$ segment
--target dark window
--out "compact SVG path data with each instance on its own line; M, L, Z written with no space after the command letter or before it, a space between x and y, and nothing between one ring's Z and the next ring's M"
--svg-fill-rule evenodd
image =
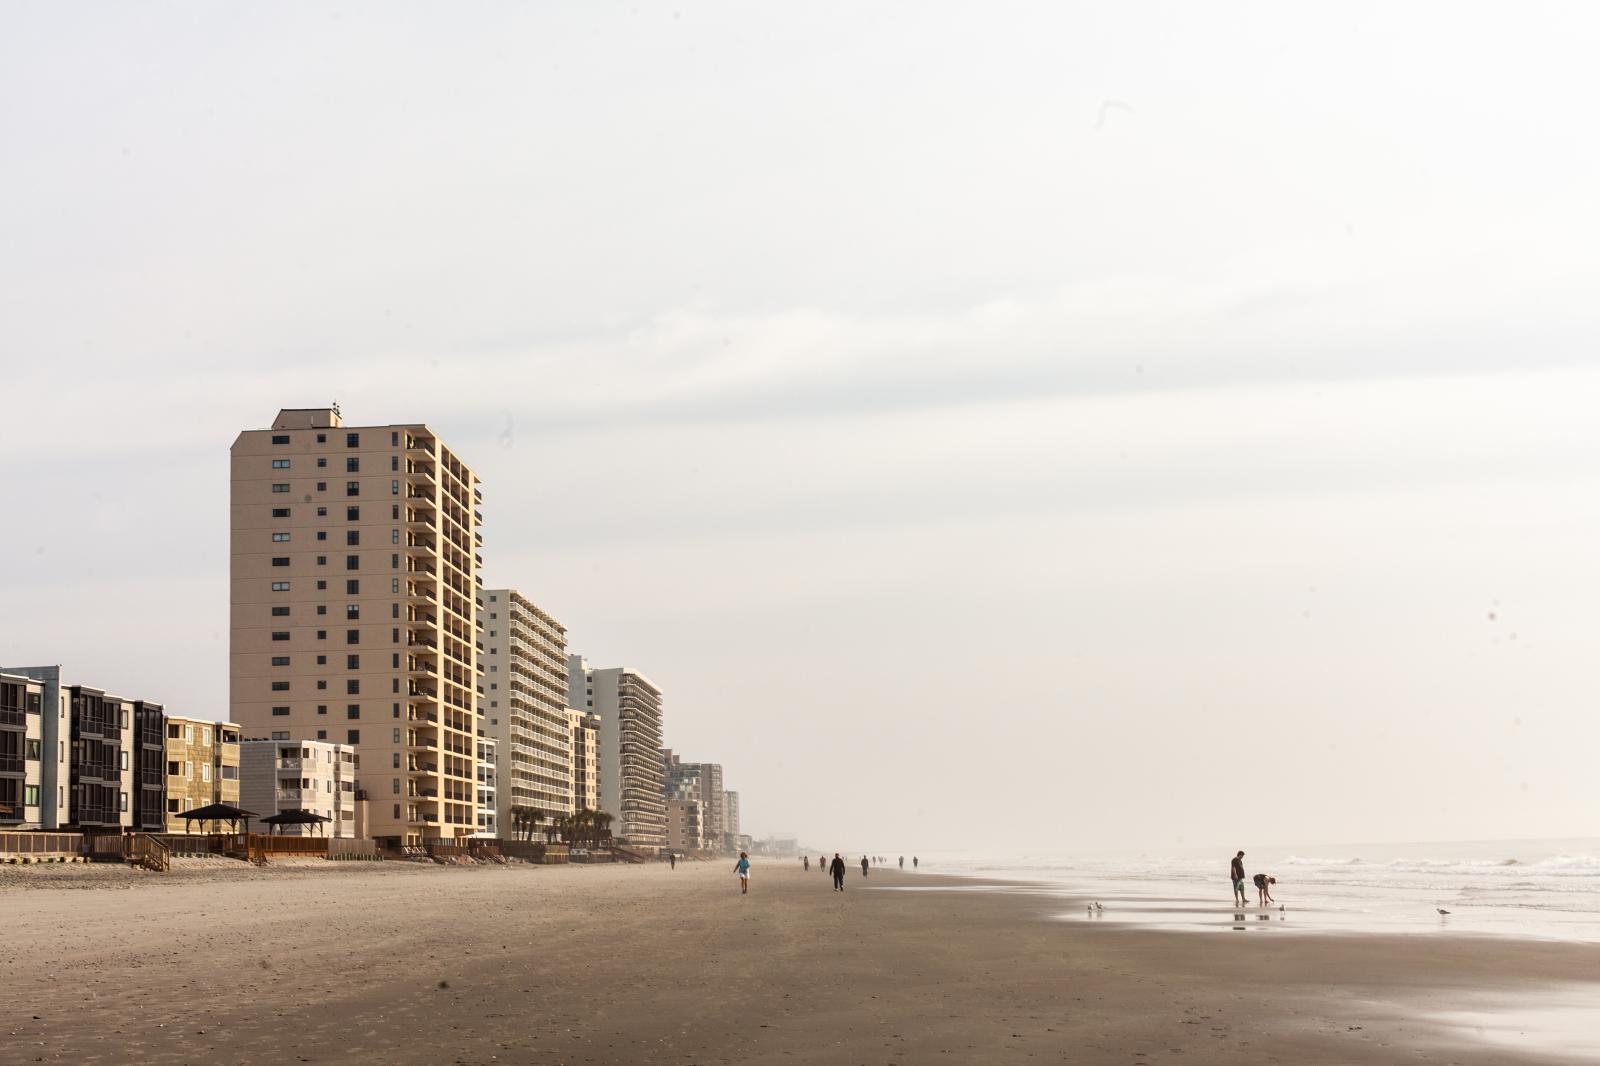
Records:
M359 604L347 604L347 619L355 620L360 617Z
M399 562L399 554L391 554L391 567L398 570Z
M345 642L349 645L355 645L360 643L360 633L359 629L348 629Z
M276 706L272 708L272 714L275 716L288 716L290 712L290 708L286 706Z
M323 555L318 555L316 558L316 566L322 566L327 564L327 556ZM319 588L324 586L319 581Z
M176 761L167 761L167 772L169 776L178 776L180 773L179 763Z
M359 655L351 654L347 656L347 669L356 670L360 668Z
M320 506L316 508L316 515L319 517L323 517L327 515L327 508L324 506Z
M355 570L359 569L359 556L355 555L348 555L346 558L346 566L347 570Z
M290 658L287 656L273 656L271 659L271 665L276 666L290 666Z
M355 595L359 594L359 579L347 579L346 584L346 594Z
M347 546L358 546L360 542L359 537L360 535L358 530L347 530L347 538L346 540Z
M359 729L349 729L347 732L347 743L353 745L359 744L360 740L360 733Z
M323 603L316 606L316 614L320 616L322 615L326 615L327 611L327 607Z
M27 739L25 747L25 758L30 761L40 761L42 756L42 745L40 740L36 739Z
M327 583L325 579L321 579L316 582L316 588L319 590L326 590L327 586ZM320 559L324 557L319 557Z
M317 530L315 539L319 541L327 541L327 530Z
M322 640L326 639L327 631L325 630L318 630L316 634L316 639Z
M352 521L360 521L360 506L347 506L347 520Z
M289 435L273 435L271 442L274 445L285 445L290 443L291 439Z
M290 459L273 459L271 462L272 468L277 469L286 469L290 467Z
M289 681L286 680L282 681L275 681L271 682L271 687L272 691L288 691L290 686Z
M321 492L326 491L327 486L326 482L320 481L316 483L316 491Z
M392 668L398 669L400 664L399 660L400 658L399 653L393 653L392 658Z
M399 446L399 435L398 431L393 431L391 434L391 446Z
M327 705L318 705L316 711L317 714L322 715L326 715L327 711Z
M272 566L277 567L286 567L290 565L290 561L289 557L272 557Z
M326 433L318 433L316 436L316 443L326 443Z
M348 481L346 487L346 495L353 497L359 495L359 482L355 481Z
M354 720L360 718L360 706L356 704L347 705L347 719Z
M288 493L290 490L290 485L287 483L272 483L272 492L277 493Z
M318 457L316 460L316 466L319 468L325 468L327 464L327 461L325 457Z
M316 681L316 688L319 690L327 690L327 684L326 680L320 679Z
M286 518L290 517L290 509L286 507L282 508L273 508L272 513L272 517L277 518Z
M274 641L287 641L291 638L289 632L277 631L272 633L271 639Z
M356 457L348 457L346 463L346 472L359 472L359 459Z
M393 504L391 510L391 516L392 520L397 520L401 517L399 513L400 509L398 504Z
M290 608L287 606L273 606L271 609L271 614L276 617L287 616L290 614Z
M317 732L317 740L326 740L327 736L327 731L324 729L318 729Z
M396 472L399 470L399 457L396 455L391 456L391 471Z
M346 433L346 446L352 448L359 447L359 433Z

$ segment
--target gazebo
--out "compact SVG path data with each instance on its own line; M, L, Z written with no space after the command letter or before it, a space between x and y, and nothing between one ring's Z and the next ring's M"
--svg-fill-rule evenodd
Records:
M249 833L249 820L258 816L254 813L244 810L236 806L224 803L214 803L186 811L177 816L185 819L185 833L190 832L189 823L197 820L203 823L209 821L232 823L235 832L238 832L238 822L243 821L245 825L244 832Z
M262 819L262 823L272 827L272 832L277 832L281 827L291 825L313 825L317 827L318 833L322 832L322 825L332 819L305 809L287 809L276 814Z

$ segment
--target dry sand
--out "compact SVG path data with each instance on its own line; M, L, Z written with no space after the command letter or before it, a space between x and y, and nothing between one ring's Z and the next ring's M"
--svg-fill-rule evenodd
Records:
M323 862L256 870L237 863L191 860L165 875L76 866L0 870L6 992L0 1011L0 1062L141 1063L918 1063L1325 1064L1421 1062L1474 1064L1570 1061L1480 1045L1425 1018L1479 993L1519 1000L1555 983L1600 979L1600 947L1451 937L1252 936L1167 932L1048 920L1072 904L1032 893L876 890L946 884L934 876L876 870L867 882L853 869L846 894L832 893L825 875L787 863L758 863L749 897L740 897L730 865L451 868Z

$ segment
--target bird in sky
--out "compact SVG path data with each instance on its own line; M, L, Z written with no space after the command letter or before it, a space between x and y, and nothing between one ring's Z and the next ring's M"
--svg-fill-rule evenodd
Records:
M1437 912L1442 916L1448 916L1451 912L1443 908L1436 908Z

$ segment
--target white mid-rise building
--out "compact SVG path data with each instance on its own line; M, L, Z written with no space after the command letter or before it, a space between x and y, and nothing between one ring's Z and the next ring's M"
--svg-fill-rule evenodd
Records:
M662 744L662 698L660 689L639 671L628 668L592 668L582 656L569 656L569 698L572 706L599 715L598 754L600 810L613 815L612 835L645 852L658 851L668 845Z
M510 833L516 823L512 812L520 807L537 811L544 825L573 812L573 729L569 719L566 638L563 625L515 589L485 589L480 595L478 642L480 646L479 713L480 735L495 742L497 759L496 810L498 827Z
M300 741L245 739L240 744L240 807L262 818L292 810L305 810L328 819L319 829L313 825L284 826L279 832L289 835L324 835L332 837L362 837L367 834L356 793L356 780L359 763L352 745L322 741Z

